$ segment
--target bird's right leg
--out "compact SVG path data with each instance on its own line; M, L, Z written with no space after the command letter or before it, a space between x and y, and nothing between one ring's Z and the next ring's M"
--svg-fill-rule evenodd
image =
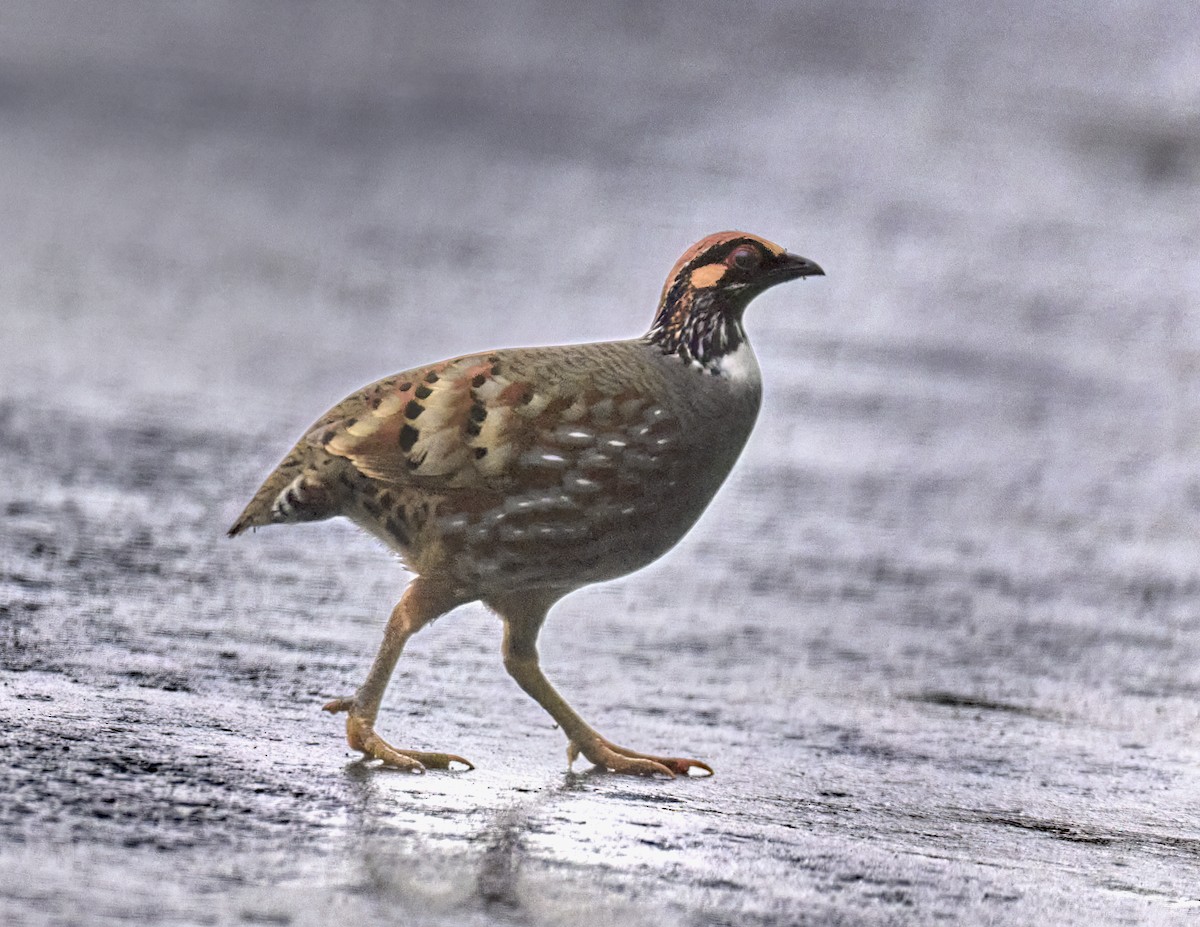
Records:
M347 740L352 748L393 767L419 773L428 768L449 769L454 762L471 770L473 764L458 755L395 748L376 733L374 726L383 696L395 666L408 639L432 620L462 603L462 599L434 582L419 576L408 586L392 612L386 627L383 641L366 679L353 696L335 699L322 707L332 713L347 712Z
M617 745L603 737L582 718L555 689L541 670L536 643L538 633L547 611L557 596L552 595L543 600L533 596L494 597L487 601L504 619L503 657L505 667L514 680L551 715L568 738L568 766L581 754L597 766L621 774L651 776L656 775L673 778L677 775L690 775L693 769L704 775L713 775L712 767L697 760L643 753Z

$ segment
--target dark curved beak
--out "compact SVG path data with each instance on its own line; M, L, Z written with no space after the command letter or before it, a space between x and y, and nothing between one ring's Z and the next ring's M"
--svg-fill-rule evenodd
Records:
M815 262L806 258L786 252L778 260L770 274L779 282L810 276L824 275L823 269Z

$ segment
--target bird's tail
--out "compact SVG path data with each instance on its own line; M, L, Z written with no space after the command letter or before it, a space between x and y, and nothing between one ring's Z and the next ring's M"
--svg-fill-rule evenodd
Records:
M267 478L238 518L228 531L228 537L236 536L249 529L272 524L318 520L331 517L337 513L332 494L319 476L300 455L293 451Z

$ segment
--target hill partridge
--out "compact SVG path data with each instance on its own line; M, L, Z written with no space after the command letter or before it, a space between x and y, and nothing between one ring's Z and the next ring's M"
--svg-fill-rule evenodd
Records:
M676 544L696 521L734 465L751 431L762 398L760 372L743 327L742 314L752 299L777 283L824 273L818 265L754 235L728 231L701 239L679 259L666 281L652 326L643 337L626 341L497 350L449 359L384 378L347 397L317 421L269 476L228 533L232 536L254 527L345 516L395 550L415 576L391 613L375 662L355 695L330 701L324 710L345 713L349 745L386 765L412 771L473 765L456 755L395 748L375 733L375 722L386 686L407 639L434 619L461 604L481 600L503 619L503 663L515 681L551 715L568 738L568 764L581 754L597 766L619 773L647 775L712 774L710 766L696 760L641 753L606 740L569 706L540 670L536 639L550 607L574 589L627 574L656 560Z

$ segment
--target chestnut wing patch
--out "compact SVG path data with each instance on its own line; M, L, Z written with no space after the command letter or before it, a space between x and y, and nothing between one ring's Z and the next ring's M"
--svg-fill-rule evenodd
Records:
M509 375L499 353L465 357L411 370L374 383L343 401L311 429L305 439L333 455L347 459L363 474L387 483L416 486L437 492L456 488L507 489L522 452L532 442L541 414L562 403L554 396L539 395L517 375Z
M649 400L632 392L612 396L578 384L540 383L536 389L517 369L510 371L502 352L461 358L412 370L370 385L335 408L308 433L307 440L352 463L361 473L380 481L438 491L461 489L508 491L519 485L577 483L581 491L608 475L604 471L623 455L639 463L641 452L627 444L651 440L644 436L668 423L654 422Z
M429 480L450 486L474 484L471 448L467 444L466 426L470 416L472 379L489 368L484 358L467 358L419 368L376 382L344 400L310 430L305 439L333 455L347 459L364 475L389 483L408 484Z

